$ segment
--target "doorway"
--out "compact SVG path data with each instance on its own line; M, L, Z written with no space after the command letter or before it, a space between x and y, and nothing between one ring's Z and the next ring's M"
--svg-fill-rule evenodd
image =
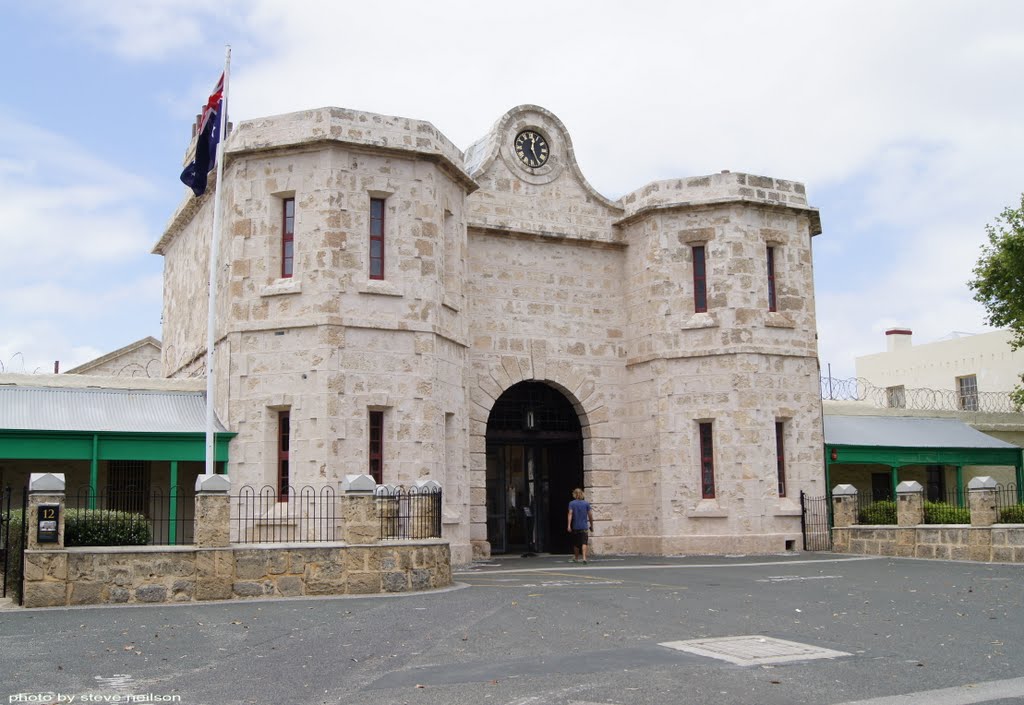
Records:
M578 415L570 402L554 388L539 382L522 382L510 388L497 400L488 420L486 439L486 488L488 539L493 553L534 552L571 553L569 535L565 530L567 506L574 488L583 486L583 459L582 434Z

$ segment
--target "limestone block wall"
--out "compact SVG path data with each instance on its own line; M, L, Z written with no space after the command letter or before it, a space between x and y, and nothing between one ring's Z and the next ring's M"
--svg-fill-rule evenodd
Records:
M248 548L198 549L191 547L111 548L75 548L58 551L32 550L25 553L25 607L108 604L186 602L264 597L391 593L448 587L451 583L450 554L447 542L432 539L412 542L396 542L385 545L298 545Z
M489 133L466 150L466 165L472 176L480 185L480 190L467 198L468 220L473 227L520 233L555 234L568 239L621 243L621 234L612 227L614 220L622 215L621 205L610 201L592 188L578 168L569 132L557 117L540 106L524 105L509 111L492 128ZM551 150L545 165L535 169L526 169L513 152L514 137L525 128L536 131L545 137Z
M578 410L584 438L584 480L604 537L621 533L623 520L621 467L616 460L622 413L622 389L625 349L621 250L561 239L524 238L475 230L470 233L468 295L472 339L470 391L471 496L474 541L486 541L486 429L489 412L502 393L521 380L545 381L560 390Z

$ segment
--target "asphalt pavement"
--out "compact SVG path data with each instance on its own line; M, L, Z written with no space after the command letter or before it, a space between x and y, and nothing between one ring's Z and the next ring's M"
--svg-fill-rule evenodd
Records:
M659 558L602 556L586 565L570 563L565 556L492 559L455 572L455 588L413 595L290 599L200 604L0 611L0 705L5 702L174 702L190 705L272 704L575 705L749 704L756 705L947 705L1024 703L1024 651L1022 621L1024 566L860 557L823 553L799 553L774 556Z

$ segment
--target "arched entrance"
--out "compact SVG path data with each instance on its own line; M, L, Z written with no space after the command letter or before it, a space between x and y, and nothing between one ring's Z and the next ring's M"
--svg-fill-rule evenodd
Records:
M581 426L575 408L559 391L543 383L527 381L509 387L496 402L489 416L486 434L486 483L488 539L493 553L532 551L570 553L571 548L566 530L566 509L574 487L583 487L583 451Z

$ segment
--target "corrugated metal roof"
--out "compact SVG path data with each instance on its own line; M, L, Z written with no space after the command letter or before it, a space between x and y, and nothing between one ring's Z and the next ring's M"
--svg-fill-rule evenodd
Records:
M826 444L886 447L923 448L970 448L1011 449L1019 447L976 430L958 419L944 418L894 417L882 416L846 416L826 415L823 420Z
M0 429L13 430L113 432L173 432L204 433L206 424L205 394L200 392L184 392L91 388L63 388L0 386ZM217 420L216 431L224 433L225 429Z

